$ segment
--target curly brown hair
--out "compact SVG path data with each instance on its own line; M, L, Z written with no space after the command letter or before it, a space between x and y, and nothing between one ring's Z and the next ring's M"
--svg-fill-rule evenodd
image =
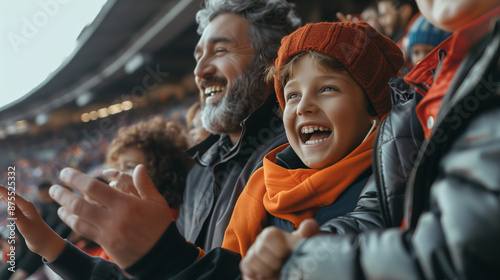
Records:
M162 117L155 117L148 121L144 121L125 127L120 128L115 139L114 139L109 147L107 155L107 163L112 167L117 168L118 164L118 158L121 152L128 148L136 148L143 152L146 160L146 165L147 174L158 190L164 197L171 208L179 208L182 202L182 198L185 187L187 174L195 162L184 152L187 148L187 142L181 126L173 122L166 122Z

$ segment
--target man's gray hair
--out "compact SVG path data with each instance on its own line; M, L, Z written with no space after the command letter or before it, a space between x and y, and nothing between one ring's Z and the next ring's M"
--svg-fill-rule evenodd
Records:
M249 33L249 39L255 52L266 65L272 64L276 58L277 54L282 38L297 29L300 25L301 21L294 12L295 5L282 0L205 0L200 11L196 14L196 20L199 25L197 30L200 35L209 23L212 20L219 15L227 13L234 13L242 16L252 24Z

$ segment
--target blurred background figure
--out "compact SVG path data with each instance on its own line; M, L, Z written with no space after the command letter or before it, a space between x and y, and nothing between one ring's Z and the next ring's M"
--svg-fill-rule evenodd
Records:
M442 42L453 33L439 29L430 23L421 15L412 25L408 33L409 41L409 45L408 47L411 59L412 65L415 66L419 62L429 53Z
M186 114L186 121L187 139L188 147L190 148L201 142L209 136L211 133L204 129L201 122L201 106L200 102L196 102L189 108Z
M178 216L187 175L194 163L184 152L187 148L187 141L180 125L174 122L166 122L161 116L157 116L152 119L121 128L108 148L106 164L115 170L105 170L104 175L110 177L110 185L119 188L119 181L124 179L118 171L131 175L137 165L142 164L146 166L149 177L170 206L171 215L175 220ZM92 240L87 239L75 234L69 241L90 255L113 261L101 247ZM99 180L108 183L107 179L100 177L95 177ZM88 197L84 196L85 200L92 201ZM131 181L131 176L125 178Z
M410 27L413 23L420 15L418 8L414 0L378 0L377 5L379 22L384 34L393 40L400 48L403 53L405 61L400 73L401 77L405 73L407 69L411 69L411 61L408 48L408 39L407 35Z
M339 21L344 22L351 22L364 21L366 22L379 32L383 34L385 34L379 22L379 15L377 7L374 3L364 8L362 12L359 14L343 14L342 12L338 12L336 13L336 17Z
M366 22L379 32L383 34L385 34L379 22L379 15L378 10L376 5L371 5L367 7L361 12L361 20Z
M377 6L379 18L379 23L384 32L384 34L390 38L396 43L400 43L404 36L407 32L409 27L419 14L418 8L413 0L378 0Z
M178 217L178 209L182 202L182 197L184 190L188 172L194 163L190 157L184 152L188 148L186 138L180 125L173 122L166 122L162 117L155 117L148 121L144 121L119 129L117 136L112 142L109 147L107 155L107 164L111 167L131 175L135 167L139 164L145 165L148 175L160 193L164 196L170 207L174 218Z

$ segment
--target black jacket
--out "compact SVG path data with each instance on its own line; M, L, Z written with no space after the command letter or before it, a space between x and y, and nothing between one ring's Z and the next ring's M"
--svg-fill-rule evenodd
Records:
M179 217L176 222L171 224L165 233L150 252L135 264L125 270L140 279L165 279L176 274L184 268L179 263L188 265L194 262L199 252L197 247L192 242L206 251L221 246L225 231L230 219L237 199L253 172L262 166L263 157L271 150L287 142L281 118L277 112L277 102L275 94L267 98L264 104L255 110L242 124L242 135L236 145L232 145L228 136L213 135L187 152L199 163L189 173L181 207ZM49 264L57 273L69 279L95 279L124 279L128 279L114 264L82 254L74 247L68 244L62 254L53 262ZM75 269L74 264L69 262L77 262L83 269Z
M404 190L398 182L401 174L406 178L407 172L379 176L366 190L357 210L346 218L332 220L325 229L331 232L344 234L324 234L302 241L296 248L282 271L282 279L328 279L333 276L337 279L500 279L500 123L500 87L499 83L500 25L497 21L493 32L479 44L462 64L444 98L430 139L424 141L409 176L404 204L402 208L400 197ZM378 175L384 174L383 170L396 170L401 161L412 160L412 152L385 145L375 156L382 160L376 163ZM398 133L403 130L390 131L397 111L393 110L382 126L380 133L400 143ZM400 225L404 213L404 227Z
M262 166L263 157L271 150L287 142L281 118L277 113L276 105L277 105L276 97L272 95L242 123L243 129L238 143L233 146L227 136L212 135L207 139L187 152L198 162L189 173L184 194L179 217L176 222L180 232L187 240L197 245L206 251L221 246L225 231L231 217L235 203L253 172Z

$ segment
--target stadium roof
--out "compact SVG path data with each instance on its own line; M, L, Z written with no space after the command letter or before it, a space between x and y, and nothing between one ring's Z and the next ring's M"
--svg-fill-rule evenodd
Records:
M0 109L0 140L9 134L9 127L16 127L16 122L23 120L32 123L38 117L43 116L51 122L57 121L57 126L68 124L85 111L84 106L96 106L106 104L110 105L117 100L127 100L127 96L141 94L141 86L151 92L151 88L144 83L149 78L148 85L155 84L195 84L192 75L195 64L193 57L193 49L199 37L196 32L195 14L199 10L202 0L108 0L93 22L82 31L77 40L77 46L71 55L39 85L22 98L5 106ZM313 21L334 20L335 11L356 11L372 0L340 1L313 0L307 1L288 0L297 4L297 11L304 21Z
M92 23L83 29L77 40L77 46L71 55L39 85L22 98L0 109L0 128L10 125L17 121L34 119L37 115L47 113L62 107L67 111L77 107L76 98L86 95L93 102L111 100L128 93L136 86L141 84L145 76L155 71L169 74L161 77L174 80L188 73L192 73L194 66L192 51L198 37L196 33L195 14L199 8L201 0L144 0L140 2L133 0L109 0Z

